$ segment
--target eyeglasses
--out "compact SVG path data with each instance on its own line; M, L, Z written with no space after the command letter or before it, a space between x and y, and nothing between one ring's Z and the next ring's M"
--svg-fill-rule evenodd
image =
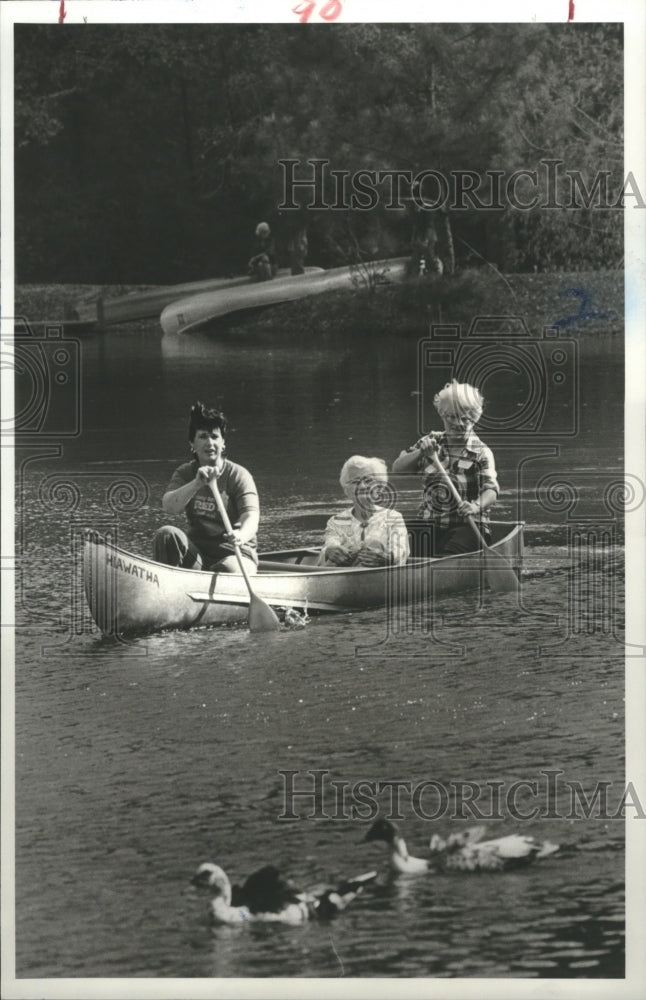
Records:
M442 419L446 420L453 423L464 423L475 424L476 420L473 416L466 414L444 413L446 414L441 414Z

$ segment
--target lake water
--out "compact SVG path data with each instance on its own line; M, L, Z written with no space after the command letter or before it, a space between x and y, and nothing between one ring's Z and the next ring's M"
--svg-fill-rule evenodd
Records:
M18 977L622 977L624 972L624 828L616 813L624 788L624 675L621 513L617 492L623 449L623 355L618 337L580 337L577 355L548 361L565 370L566 390L549 368L549 408L540 414L528 395L529 375L489 374L489 428L480 435L495 448L502 488L497 518L526 520L526 561L520 606L509 596L462 594L435 607L431 627L413 610L401 634L391 634L384 611L313 618L304 628L252 636L245 627L161 634L121 643L101 637L88 618L78 574L79 541L85 528L115 529L124 548L149 555L154 529L166 521L159 501L173 469L187 457L186 426L191 401L220 402L232 421L227 454L254 472L262 499L261 549L317 544L327 516L342 505L337 472L353 452L392 459L418 436L417 415L436 428L428 398L446 380L430 368L419 378L417 341L304 334L298 344L276 336L163 338L153 321L80 340L80 434L24 437L19 458L17 523L19 580L16 670L16 956ZM407 881L388 877L384 845L362 844L369 820L351 816L357 781L382 782L377 798L383 814L393 806L391 782L401 781L401 827L413 853L423 853L432 832L445 833L477 822L464 800L478 787L488 833L527 832L562 843L564 852L521 871L502 874L442 874ZM293 928L262 926L212 929L206 922L206 902L189 886L190 875L202 860L217 861L237 881L269 861L305 884L377 868L380 878L336 922ZM416 807L410 790L431 779L447 790L446 807L433 823ZM312 769L322 772L318 819L308 818L314 798L293 799L297 819L283 820L288 779L302 792L313 789ZM414 510L420 484L396 480L401 509ZM600 781L607 783L607 809L584 814ZM500 789L499 809L487 811L487 795ZM346 783L347 802L340 801L332 781ZM549 780L558 785L558 802L545 791ZM433 799L419 802L432 815Z

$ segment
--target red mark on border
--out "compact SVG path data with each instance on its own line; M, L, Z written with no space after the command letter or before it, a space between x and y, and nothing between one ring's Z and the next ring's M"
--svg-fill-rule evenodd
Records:
M328 0L321 8L318 13L320 18L325 21L331 22L337 19L342 12L343 8L341 0ZM307 2L299 3L296 7L292 8L292 12L298 15L299 23L307 23L318 4L312 0L307 0Z
M575 5L574 0L569 0L568 23L574 20L575 14Z
M292 12L298 15L299 23L305 23L308 21L315 6L315 2L307 2L309 3L298 4L296 7L292 8Z
M60 0L59 10L59 14L58 23L63 24L66 16L65 5L64 0Z

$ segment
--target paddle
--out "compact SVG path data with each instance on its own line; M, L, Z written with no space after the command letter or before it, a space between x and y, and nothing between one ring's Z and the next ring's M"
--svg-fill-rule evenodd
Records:
M250 601L249 608L249 627L251 631L275 631L280 629L280 623L273 609L254 593L251 582L244 564L244 558L241 553L238 544L234 543L235 552L240 570L244 578L249 594ZM214 477L209 482L221 519L228 533L232 533L232 526Z
M519 582L514 570L503 556L488 545L476 524L473 516L467 515L466 519L482 545L483 555L485 562L485 573L487 581L492 590L500 592L518 592ZM432 460L436 468L446 483L457 502L461 503L463 499L447 472L440 462L437 453L433 453Z

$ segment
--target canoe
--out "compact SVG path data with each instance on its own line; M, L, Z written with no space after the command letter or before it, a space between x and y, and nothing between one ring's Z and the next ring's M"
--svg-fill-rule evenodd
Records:
M175 334L185 334L220 317L240 311L262 308L331 291L350 288L357 282L361 285L362 279L361 270L355 266L348 266L300 276L278 277L268 281L248 284L244 287L235 287L216 289L176 301L166 307L161 314L161 323L164 333ZM367 266L381 274L379 283L401 282L406 276L409 257L370 262Z
M154 631L247 622L249 597L241 574L208 572L169 567L120 548L90 531L85 540L83 564L84 587L92 618L104 635L142 634ZM304 548L261 554L253 586L258 596L276 609L298 609L313 612L355 612L370 608L391 607L422 602L428 604L437 596L481 587L483 579L483 560L477 552L439 558L411 557L404 566L385 568L332 568L316 566L318 549ZM523 553L523 523L492 522L493 546L520 573ZM423 544L424 529L423 521L408 525L418 547Z
M107 298L98 295L81 300L74 305L70 313L71 319L88 323L97 323L104 326L147 318L158 317L164 308L180 298L225 289L251 286L255 284L247 275L227 278L214 278L171 286L156 287L140 292L132 292L122 296ZM305 273L321 273L324 269L317 267L307 267ZM290 275L289 269L278 270L278 276L285 277Z

